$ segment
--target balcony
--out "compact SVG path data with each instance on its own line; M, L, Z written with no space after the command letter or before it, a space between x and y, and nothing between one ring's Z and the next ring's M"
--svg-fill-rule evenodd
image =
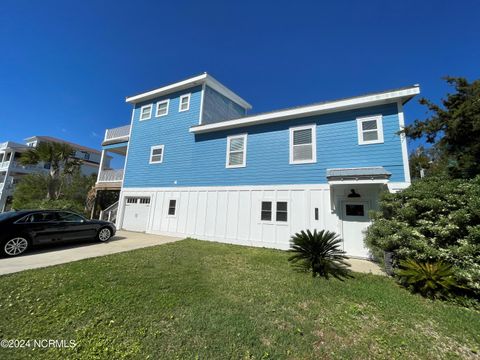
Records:
M107 145L120 143L127 142L129 141L130 129L130 125L127 125L119 127L106 130L104 140L102 144L103 145Z
M97 178L97 182L95 187L100 190L120 190L123 181L124 173L124 169L102 169L99 173Z

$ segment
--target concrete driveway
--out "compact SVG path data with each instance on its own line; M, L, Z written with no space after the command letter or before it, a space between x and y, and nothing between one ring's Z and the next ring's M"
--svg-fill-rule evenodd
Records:
M96 257L138 249L147 247L154 246L181 240L182 238L122 231L117 231L116 235L112 239L105 243L85 242L79 242L72 244L50 245L43 247L38 247L33 249L24 255L13 258L0 258L0 275L18 272L23 270L40 268L55 265Z

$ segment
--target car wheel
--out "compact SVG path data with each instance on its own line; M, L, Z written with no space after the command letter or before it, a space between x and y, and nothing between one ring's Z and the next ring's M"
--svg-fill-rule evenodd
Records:
M107 227L103 227L105 228L100 229L97 235L97 240L101 242L105 242L109 240L110 239L112 235L112 231Z
M17 256L23 253L28 249L30 244L28 240L24 237L15 237L10 239L3 243L1 250L2 254L4 255L14 257L12 256Z

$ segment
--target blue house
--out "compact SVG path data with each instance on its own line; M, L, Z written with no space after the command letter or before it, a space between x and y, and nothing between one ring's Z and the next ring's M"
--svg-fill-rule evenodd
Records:
M203 74L127 98L126 102L133 105L131 125L107 130L103 144L103 157L107 158L109 151L126 157L124 169L110 169L102 165L97 184L98 189L117 189L121 191L118 206L112 206L118 227L127 230L178 236L189 236L201 239L246 245L288 249L291 235L303 229L328 229L341 234L345 251L351 256L369 257L363 243L363 231L369 223L368 211L377 207L379 194L383 191L395 191L407 187L410 182L406 139L398 132L404 125L403 105L421 91L417 85L388 91L250 115L251 105L208 74Z

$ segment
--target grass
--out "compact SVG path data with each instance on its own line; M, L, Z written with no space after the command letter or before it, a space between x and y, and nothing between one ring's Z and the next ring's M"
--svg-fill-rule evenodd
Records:
M0 349L0 358L71 359L75 358L96 359L146 358L155 359L315 359L382 358L389 359L478 358L480 338L480 313L440 302L433 302L411 294L399 287L390 278L356 273L355 278L347 281L315 279L308 275L294 272L286 261L288 254L279 251L188 240L175 243L0 277L0 339L55 339L76 340L77 346L72 349Z

